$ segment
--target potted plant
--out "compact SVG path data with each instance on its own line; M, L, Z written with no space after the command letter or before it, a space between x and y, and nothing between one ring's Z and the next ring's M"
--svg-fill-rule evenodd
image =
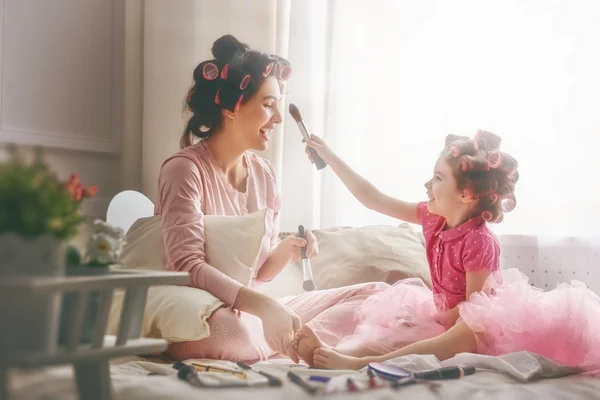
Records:
M123 244L124 232L120 229L112 226L97 218L94 222L94 229L87 243L85 254L83 258L75 247L70 246L67 252L67 262L66 275L73 276L105 275L110 273L110 266L118 263ZM80 340L81 343L90 342L93 334L94 323L100 305L101 291L91 291L88 296L87 303ZM66 343L70 319L74 314L76 306L77 296L73 293L64 293L59 334L59 343Z
M43 159L41 149L36 149L33 162L25 162L14 146L9 149L9 160L0 164L0 279L16 277L25 279L46 276L59 276L65 274L65 249L69 240L76 236L80 226L86 220L81 211L82 202L87 198L94 196L97 190L96 186L84 187L76 174L67 181L62 181ZM51 351L56 343L61 300L60 292L42 295L27 296L13 301L10 307L6 307L5 320L11 322L10 337L12 351Z
M9 161L0 164L0 259L2 263L0 269L1 275L50 276L59 276L65 273L65 249L68 242L78 234L79 228L85 219L81 212L82 201L97 194L97 186L84 187L74 173L67 182L61 181L42 158L41 150L37 149L35 158L32 163L25 162L13 147Z

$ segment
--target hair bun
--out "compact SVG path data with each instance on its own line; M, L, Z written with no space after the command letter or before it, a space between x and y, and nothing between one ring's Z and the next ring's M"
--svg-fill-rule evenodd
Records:
M233 36L228 34L221 37L215 41L211 50L213 55L215 59L220 60L225 62L229 62L237 53L244 53L250 47L240 42Z

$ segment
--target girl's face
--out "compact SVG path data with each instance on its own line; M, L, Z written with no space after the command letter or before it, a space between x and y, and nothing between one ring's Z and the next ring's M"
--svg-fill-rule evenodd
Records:
M457 183L451 168L449 164L444 159L444 157L440 157L436 163L432 179L425 183L428 197L428 208L431 213L441 216L447 220L454 220L460 215L464 213L466 200L463 192L457 187Z

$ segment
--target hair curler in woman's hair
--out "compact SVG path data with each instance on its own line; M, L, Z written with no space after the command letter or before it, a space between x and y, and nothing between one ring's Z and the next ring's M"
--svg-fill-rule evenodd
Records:
M223 68L221 72L221 79L223 80L227 80L229 69L229 64L226 64Z
M291 66L287 65L280 70L278 77L279 77L279 80L284 81L288 80L291 76L292 74L292 70Z
M203 66L202 71L202 76L205 80L210 81L212 81L216 79L219 75L218 67L213 63L212 62L208 62Z
M270 62L265 68L265 69L262 74L264 78L265 77L268 77L270 74L274 66L274 62Z

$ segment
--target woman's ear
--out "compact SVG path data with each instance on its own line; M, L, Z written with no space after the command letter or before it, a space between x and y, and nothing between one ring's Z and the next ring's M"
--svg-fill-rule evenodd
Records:
M223 109L223 114L226 118L231 119L235 119L235 112L225 109Z

